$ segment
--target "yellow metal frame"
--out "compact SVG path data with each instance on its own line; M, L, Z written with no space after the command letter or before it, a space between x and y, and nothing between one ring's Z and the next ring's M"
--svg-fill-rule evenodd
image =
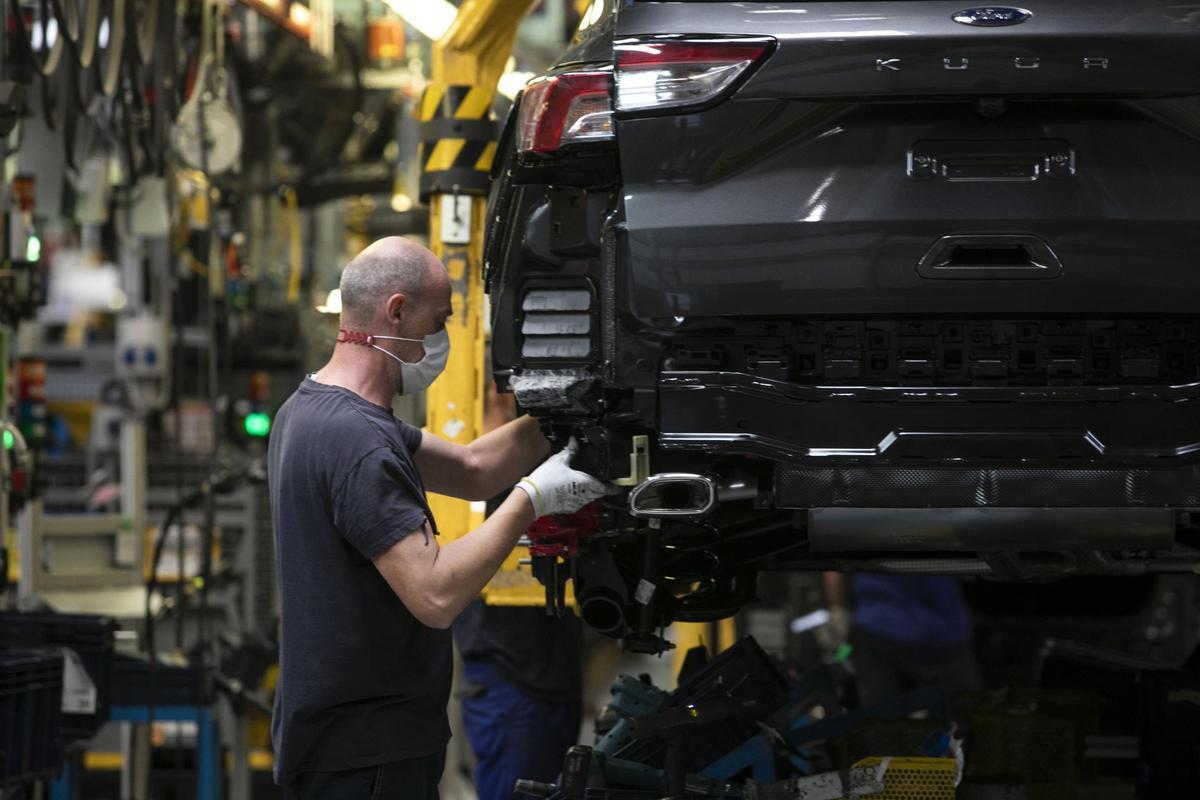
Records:
M427 430L453 443L468 444L483 433L485 343L483 317L482 255L486 199L480 192L471 195L470 242L452 245L441 241L442 194L436 193L429 200L431 212L431 249L447 266L452 283L453 316L447 326L452 352L445 372L427 393ZM465 120L489 119L497 84L514 44L519 23L535 0L465 0L449 30L433 45L432 80L417 110L422 121L430 121L439 113L446 113L446 96L457 98L447 116ZM544 590L520 563L527 553L515 551L483 593L487 602L508 605L543 605ZM468 151L466 139L444 138L430 144L422 154L423 170L431 172L463 167L489 172L496 153L494 140L466 164L462 158ZM483 522L482 505L431 494L429 502L444 539L457 539Z
M689 650L698 646L704 646L712 657L733 646L737 640L737 627L734 617L729 617L713 623L701 622L675 622L670 636L676 647L672 654L674 675L678 675Z

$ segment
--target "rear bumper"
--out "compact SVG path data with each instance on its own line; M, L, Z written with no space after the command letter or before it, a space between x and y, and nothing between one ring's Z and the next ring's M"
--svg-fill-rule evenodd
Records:
M726 372L664 372L659 381L659 434L662 449L722 455L753 455L775 462L773 493L776 508L867 507L1200 507L1200 385L1173 387L912 388L812 387Z
M808 467L778 463L774 477L774 504L781 508L815 508L844 506L862 508L957 508L982 507L1029 508L1100 508L1129 507L1200 508L1200 466L1192 465L1166 469L1019 467L982 468L975 466L920 468L897 466L855 467Z

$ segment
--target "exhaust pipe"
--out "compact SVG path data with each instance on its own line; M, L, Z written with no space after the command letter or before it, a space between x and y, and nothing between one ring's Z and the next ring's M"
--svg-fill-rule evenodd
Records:
M641 518L660 519L704 516L715 507L718 497L718 489L714 480L708 476L690 473L660 473L649 477L634 489L629 495L629 507L631 515Z
M601 633L615 633L623 630L625 620L624 607L619 598L613 593L601 589L587 594L579 599L580 616L585 623Z
M591 548L590 552L582 553L577 559L574 579L576 599L580 616L587 625L606 635L617 637L623 633L626 627L625 609L628 601L628 588L610 552L606 549Z

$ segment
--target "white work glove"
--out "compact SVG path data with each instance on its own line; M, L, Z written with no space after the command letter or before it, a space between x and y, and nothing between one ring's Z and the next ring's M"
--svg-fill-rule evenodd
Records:
M814 630L814 634L819 644L823 650L831 654L836 653L840 647L848 642L851 624L851 612L846 607L834 606L829 608L829 618L827 622Z
M574 513L589 503L603 496L619 491L619 487L607 484L584 472L571 468L569 464L578 447L573 436L566 448L551 456L539 466L528 476L521 479L516 486L529 495L536 517Z

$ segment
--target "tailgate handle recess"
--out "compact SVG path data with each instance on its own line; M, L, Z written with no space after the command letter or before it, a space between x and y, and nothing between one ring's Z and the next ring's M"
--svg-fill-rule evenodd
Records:
M933 279L1017 280L1057 278L1063 274L1062 263L1049 245L1036 236L1026 234L953 235L940 237L918 262L917 270L922 277Z

